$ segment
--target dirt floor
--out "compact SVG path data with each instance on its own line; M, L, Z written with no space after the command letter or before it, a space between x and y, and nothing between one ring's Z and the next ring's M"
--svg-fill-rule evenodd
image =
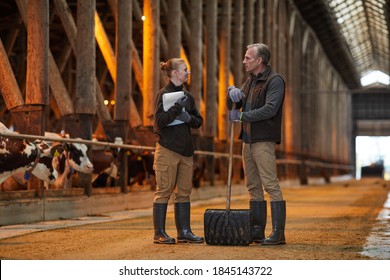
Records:
M387 198L390 188L382 181L376 182L350 181L348 182L291 188L284 189L284 195L287 202L286 245L278 246L263 246L254 244L249 246L212 246L204 244L191 244L157 245L152 242L153 233L152 216L113 222L92 224L27 234L20 236L0 240L0 259L35 260L131 260L171 259L198 260L227 259L254 260L258 259L273 260L351 260L369 259L360 253L378 214ZM207 208L225 209L225 202L222 198L195 204L192 209L192 229L195 234L203 235L203 214ZM234 198L231 203L231 209L247 208L248 202L246 196ZM174 217L170 210L167 219L167 233L175 237ZM269 216L266 234L271 231L271 220Z

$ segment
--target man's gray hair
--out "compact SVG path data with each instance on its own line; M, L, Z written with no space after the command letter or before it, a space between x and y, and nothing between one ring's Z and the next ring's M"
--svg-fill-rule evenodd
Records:
M252 48L256 48L256 51L257 57L261 57L264 64L267 66L271 57L271 54L268 46L262 43L254 43L256 44L251 44L247 46L247 49Z

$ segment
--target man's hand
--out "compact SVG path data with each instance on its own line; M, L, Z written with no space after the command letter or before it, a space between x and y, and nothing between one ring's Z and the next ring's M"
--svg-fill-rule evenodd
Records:
M237 88L234 86L230 86L228 89L228 94L231 100L236 103L240 101L241 101L244 96L243 91L242 93L241 89Z
M182 121L186 123L189 123L191 120L192 119L189 113L185 111L182 112L176 117L177 119Z
M232 122L239 122L241 121L241 117L242 113L238 109L234 109L230 111L229 112L229 120Z
M181 107L183 108L184 107L188 104L188 97L189 96L185 95L181 97L176 101L176 105L177 104Z

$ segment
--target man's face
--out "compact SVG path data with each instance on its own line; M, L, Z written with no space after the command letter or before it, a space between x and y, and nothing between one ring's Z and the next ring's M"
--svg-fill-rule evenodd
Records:
M261 64L262 60L262 58L256 56L256 49L254 48L250 48L246 50L245 56L243 62L246 72L257 74L259 73L262 68Z
M187 67L185 63L182 63L182 65L181 63L176 71L175 69L176 75L177 80L181 82L182 83L184 83L188 81L188 78L190 74L190 72Z

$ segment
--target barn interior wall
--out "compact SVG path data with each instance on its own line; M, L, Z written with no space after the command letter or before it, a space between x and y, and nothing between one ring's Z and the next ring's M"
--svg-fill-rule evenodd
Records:
M350 93L342 79L327 58L320 42L292 2L287 0L249 1L230 1L229 30L234 30L227 43L231 58L243 57L248 43L260 40L269 45L272 51L271 66L285 77L287 98L284 106L283 141L277 148L279 159L294 159L317 160L330 164L349 165L353 160L351 146L352 118ZM224 1L204 1L197 7L192 0L181 0L181 15L170 16L168 0L155 1L132 0L132 31L131 40L132 66L128 74L131 85L129 94L134 102L128 109L130 113L128 142L135 140L142 145L154 145L151 137L143 136L151 133L152 120L149 111L155 106L153 97L163 82L156 61L167 60L167 50L181 49L181 56L198 65L189 65L196 71L201 70L199 86L189 85L197 99L202 112L206 118L205 125L198 133L200 138L214 139L214 150L220 150L218 146L225 147L225 137L218 137L230 127L214 118L226 118L226 112L219 112L223 108L209 102L219 102L217 87L227 87L233 80L238 87L245 74L239 59L228 59L230 79L221 84L217 69L222 67L219 54L226 43L222 44L220 35L226 31L226 16L222 14ZM78 61L74 35L70 31L77 21L77 0L54 0L49 2L49 33L50 50L62 78L58 83L62 83L67 96L55 94L61 87L50 84L50 103L47 110L45 129L57 132L66 127L67 114L75 112L71 110L61 110L68 99L74 106L78 99L77 65ZM95 0L96 15L100 19L106 39L106 47L96 42L96 79L97 111L91 120L94 134L111 139L115 138L111 129L115 110L115 94L116 80L109 68L116 61L104 56L106 51L116 52L117 37L115 0ZM0 35L21 94L26 97L26 40L27 33L20 7L24 0L17 0L8 2L8 9L17 20L7 29L2 29ZM7 100L2 99L0 121L9 126L16 124L11 112L13 108L7 107ZM189 13L195 7L202 18L202 31L192 32ZM282 178L294 177L300 172L296 166L287 164L279 169ZM139 18L146 11L159 19L145 29L146 23ZM171 38L170 28L181 25L180 43ZM216 5L217 21L207 21L209 9ZM242 20L237 22L235 15L242 4ZM350 172L346 169L330 168L330 172ZM200 50L192 47L195 42L201 46ZM241 47L234 43L240 37ZM108 105L101 103L108 99ZM210 39L217 38L216 44ZM195 39L191 34L198 34ZM237 74L237 67L242 71ZM219 124L225 127L218 129Z

